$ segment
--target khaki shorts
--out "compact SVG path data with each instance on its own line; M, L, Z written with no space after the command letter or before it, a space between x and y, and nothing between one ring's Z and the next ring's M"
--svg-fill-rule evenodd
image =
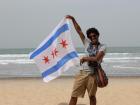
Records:
M86 89L90 98L90 96L95 96L96 94L97 89L97 85L95 79L95 75L90 75L90 72L88 71L84 71L82 69L78 75L76 75L74 84L72 93L72 97L84 97L85 93Z

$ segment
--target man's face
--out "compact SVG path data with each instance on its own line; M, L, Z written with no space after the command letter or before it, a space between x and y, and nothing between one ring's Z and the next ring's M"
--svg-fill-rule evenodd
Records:
M90 33L89 36L89 38L93 44L97 44L98 42L98 38L99 36L94 33Z

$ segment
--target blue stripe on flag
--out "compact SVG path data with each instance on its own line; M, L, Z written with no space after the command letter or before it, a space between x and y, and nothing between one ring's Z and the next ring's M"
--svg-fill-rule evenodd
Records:
M60 61L58 61L56 65L55 65L49 69L48 69L42 73L42 76L43 78L57 71L66 63L70 60L76 57L78 57L77 53L74 51L70 53L69 53L63 57Z
M62 35L60 34L68 30L69 30L68 24L64 24L63 26L58 29L46 43L40 48L35 51L30 57L30 59L32 59L42 52L43 51L48 48L59 35Z

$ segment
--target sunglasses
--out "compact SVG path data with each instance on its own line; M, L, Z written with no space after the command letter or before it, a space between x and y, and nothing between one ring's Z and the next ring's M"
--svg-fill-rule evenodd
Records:
M98 37L98 35L89 35L88 38L91 39L93 37Z

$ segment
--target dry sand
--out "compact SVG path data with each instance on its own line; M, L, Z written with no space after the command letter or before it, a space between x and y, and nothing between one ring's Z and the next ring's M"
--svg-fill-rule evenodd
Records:
M56 79L48 83L44 83L41 78L10 78L0 79L0 105L68 105L72 89L74 78L70 77L63 77ZM98 89L97 94L97 105L140 105L140 77L109 77L109 85L106 87L102 89ZM84 98L79 98L77 105L89 105L89 101L88 99L87 92Z

